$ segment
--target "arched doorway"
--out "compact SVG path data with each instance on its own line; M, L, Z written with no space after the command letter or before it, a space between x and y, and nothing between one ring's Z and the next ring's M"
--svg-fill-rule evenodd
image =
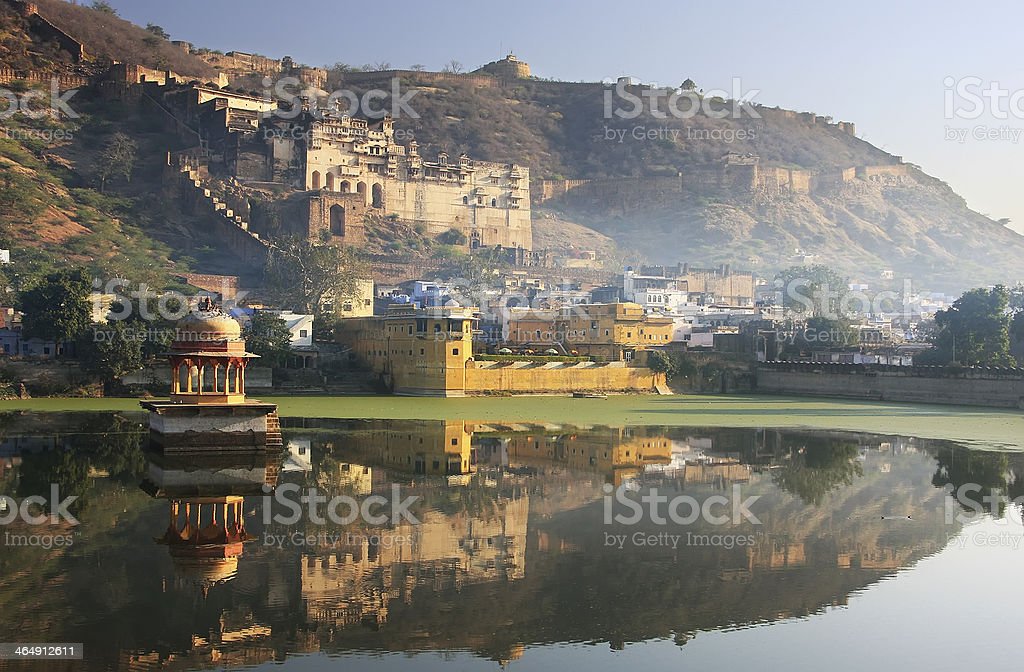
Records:
M343 237L345 236L345 209L343 205L332 205L329 211L330 219L330 231L332 235Z
M326 189L332 192L334 191L335 179L333 173L326 173Z
M319 190L321 187L321 175L319 171L313 171L311 178L311 190Z
M384 199L383 188L381 184L377 183L372 186L372 207L377 208L384 208Z
M366 202L366 191L367 193L366 184L361 181L357 183L357 193L363 196L363 201L365 205Z
M343 180L340 184L340 193L350 193L351 189L351 184L348 180Z

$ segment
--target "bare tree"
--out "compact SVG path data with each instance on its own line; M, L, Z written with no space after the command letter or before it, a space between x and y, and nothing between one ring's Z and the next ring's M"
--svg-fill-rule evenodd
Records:
M442 72L453 74L459 74L463 72L464 68L463 64L457 60L453 59L442 68Z

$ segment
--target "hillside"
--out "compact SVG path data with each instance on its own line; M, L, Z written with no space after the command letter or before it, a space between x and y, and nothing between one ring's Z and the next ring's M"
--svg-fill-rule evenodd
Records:
M855 278L874 283L884 271L914 277L920 287L952 291L985 284L1018 281L1024 257L1024 237L973 210L942 181L856 137L853 126L809 113L697 97L701 110L684 97L666 117L668 91L633 85L612 96L614 110L630 110L630 96L658 99L657 111L648 102L633 119L611 114L605 85L398 71L402 92L415 91L409 102L414 114L398 114L394 125L406 142L414 136L424 157L440 151L529 166L533 180L535 245L572 252L595 250L613 266L631 262L729 264L765 275L800 262L826 263ZM34 161L61 166L52 177L79 189L96 187L95 157L117 127L138 142L137 173L131 181L112 187L132 205L119 213L132 226L176 250L175 258L206 272L246 271L246 265L213 248L203 224L177 203L146 198L161 190L164 152L188 147L136 106L104 103L90 106L90 117L65 143L20 143ZM39 0L39 13L85 44L86 59L75 57L16 9L14 0L0 0L0 64L12 69L90 75L114 59L206 78L217 73L206 63L151 32L102 11L57 0ZM373 226L367 252L417 260L441 254L412 227ZM345 88L359 95L371 89L391 90L392 73L334 71L327 88ZM57 253L74 227L57 226L58 216L44 209L29 222L41 232L54 227L66 233L43 236ZM42 184L51 178L9 151L4 155L20 167L11 173ZM81 224L77 206L55 206L70 221ZM8 229L8 240L17 247L16 227ZM116 207L107 203L106 214L117 218ZM67 184L47 187L56 193Z
M971 209L945 183L856 137L851 126L811 114L756 106L757 119L744 111L732 118L731 102L711 102L710 109L729 112L723 120L698 112L689 118L657 118L648 107L635 119L604 118L604 85L524 80L486 88L403 73L403 86L418 90L409 103L420 118L399 117L395 126L415 135L425 156L442 149L489 160L510 160L530 166L534 180L589 179L593 184L544 200L535 210L535 223L546 218L574 222L611 237L632 258L654 262L732 263L767 275L802 258L828 263L855 277L875 280L884 269L912 277L930 288L952 290L1001 281L1017 281L1024 258L1024 237ZM385 88L388 81L360 72L357 81L340 84L359 93L372 88ZM759 172L751 184L746 181L752 160Z
M47 31L40 29L38 23L29 20L17 11L18 3L11 0L0 0L0 64L18 71L94 73L113 61L142 65L157 70L170 70L186 76L204 78L216 75L216 71L200 59L179 49L166 39L113 14L82 5L71 4L62 0L33 0L43 18L85 45L85 59L79 61L59 45Z

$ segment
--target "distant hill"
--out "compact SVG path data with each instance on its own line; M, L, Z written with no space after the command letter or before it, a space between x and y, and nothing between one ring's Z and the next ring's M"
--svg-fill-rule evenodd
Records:
M635 119L604 118L605 85L515 80L489 86L409 72L401 74L404 87L418 90L409 103L420 118L399 117L395 126L415 136L424 155L443 149L452 154L463 151L480 159L516 161L530 166L533 178L591 180L590 185L550 197L536 206L535 221L545 217L578 223L613 238L627 254L654 262L730 263L765 274L804 260L830 264L856 278L877 279L884 270L914 277L933 288L952 290L1021 278L1024 259L1024 237L973 210L945 183L856 137L853 126L812 114L757 106L755 119L745 112L731 119L732 102L710 103L711 109L731 112L722 120L700 113L688 118L657 118L648 107ZM337 83L360 93L371 88L390 89L388 78L359 73ZM534 187L535 204L541 183Z
M914 276L920 286L949 291L1022 279L1024 237L971 209L949 186L908 162L856 137L854 126L805 112L755 106L743 109L734 102L700 97L705 109L691 112L685 99L674 108L682 113L663 115L646 105L631 119L613 113L631 107L630 100L616 93L608 110L608 86L484 75L400 71L374 72L331 71L327 89L346 88L359 95L371 88L391 92L392 78L397 77L414 113L397 115L394 126L405 141L415 137L425 157L444 149L452 156L465 152L477 159L517 162L531 169L537 244L570 249L599 249L604 258L620 261L727 263L770 277L776 270L801 262L826 263L854 278L874 283L883 275ZM18 12L15 0L0 0L0 67L91 75L113 59L204 78L217 74L209 64L155 34L105 12L56 0L38 0L39 14L85 46L86 59L77 58ZM58 150L83 180L92 180L89 165L100 144L116 126L140 139L140 169L158 170L154 163L175 141L145 130L146 120L113 105L95 107L91 121L96 133L81 133ZM189 229L187 217L168 217L165 210L153 214L163 241L190 245L187 254L202 262L202 232ZM661 113L672 91L630 84L627 95L658 98ZM160 184L159 174L117 188L139 198ZM390 239L381 254L403 247L403 240ZM384 233L401 239L398 229Z

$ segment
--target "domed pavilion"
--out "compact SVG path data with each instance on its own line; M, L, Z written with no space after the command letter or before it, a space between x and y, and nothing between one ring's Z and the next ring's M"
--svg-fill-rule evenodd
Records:
M280 427L275 405L247 399L245 392L245 374L248 363L259 356L247 352L239 322L213 305L209 299L203 299L195 310L178 322L168 356L170 365L170 395L167 401L144 401L140 404L150 412L151 437L157 448L170 452L228 451L281 448Z

